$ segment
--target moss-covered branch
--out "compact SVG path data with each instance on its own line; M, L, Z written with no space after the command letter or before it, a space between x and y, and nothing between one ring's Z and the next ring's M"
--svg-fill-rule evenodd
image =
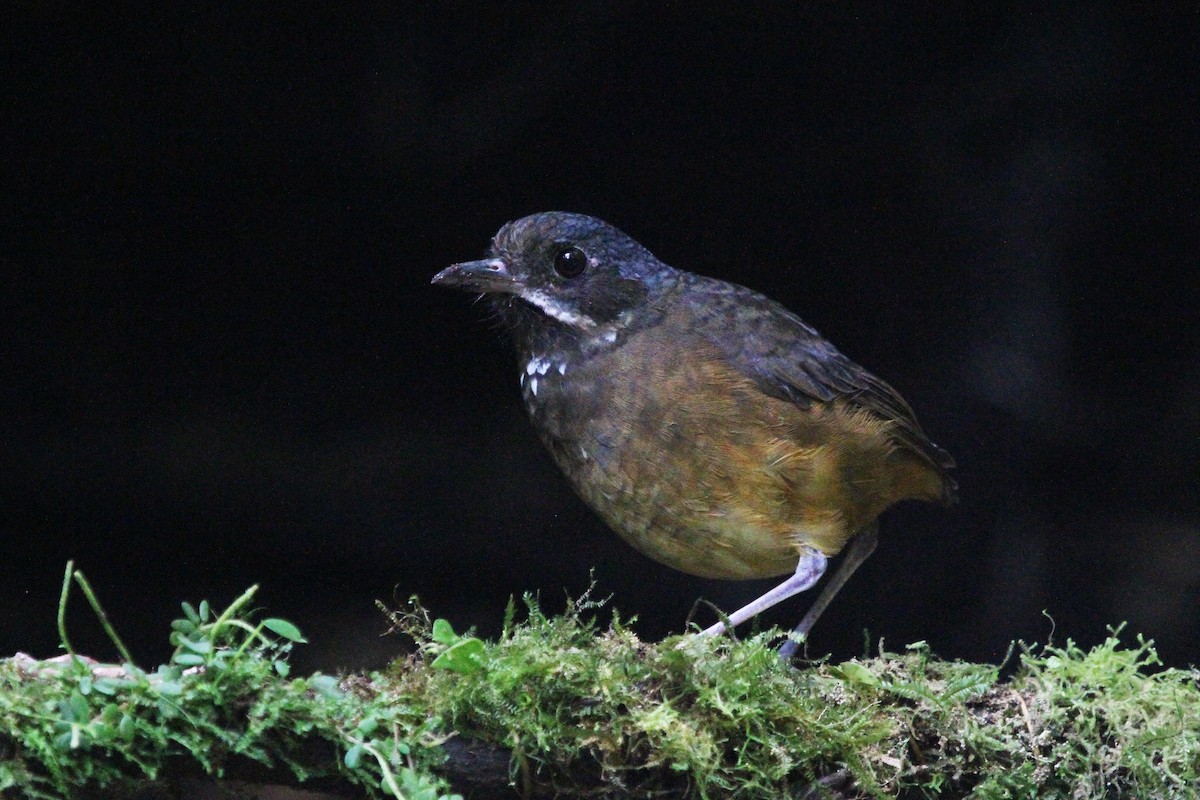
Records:
M283 770L295 785L322 785L339 795L433 800L457 792L571 796L1070 798L1099 797L1194 797L1200 778L1200 672L1159 669L1150 642L1122 646L1116 634L1090 652L1068 645L1021 652L1013 677L1000 682L996 666L937 660L924 645L839 664L784 665L773 651L778 638L769 632L743 640L678 637L656 644L643 643L620 621L599 632L587 620L594 606L582 600L561 616L547 616L531 601L524 621L515 624L512 608L498 642L457 635L446 621L430 622L419 608L391 615L394 626L414 640L417 651L380 674L289 678L284 656L300 634L281 620L256 621L239 609L221 614L188 606L173 630L173 662L150 673L129 665L99 665L71 656L50 663L19 656L0 661L0 788L5 798L121 795L177 774L243 775L248 765Z

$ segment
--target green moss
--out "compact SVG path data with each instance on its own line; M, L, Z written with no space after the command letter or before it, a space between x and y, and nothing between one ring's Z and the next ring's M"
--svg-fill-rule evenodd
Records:
M600 632L585 620L586 604L550 618L529 601L528 621L507 625L498 642L482 645L472 670L427 670L411 663L395 670L391 678L423 696L446 728L512 749L514 780L583 789L600 786L627 796L653 796L666 789L700 797L779 797L785 791L809 788L821 777L847 770L860 796L1009 798L1196 797L1200 771L1200 671L1150 669L1158 663L1150 641L1124 648L1115 630L1105 643L1087 652L1068 642L1066 647L1026 648L1013 679L998 683L999 667L936 659L923 643L870 659L790 668L775 655L776 633L744 639L676 637L659 644L642 643L619 622ZM409 625L429 658L456 644L440 643Z
M319 674L297 679L289 678L286 657L293 644L304 641L296 627L281 619L258 620L246 609L256 589L250 589L219 615L202 602L198 608L183 604L184 616L172 623L171 643L177 647L169 663L150 673L130 663L104 665L72 654L46 662L20 656L0 661L0 795L6 798L51 798L131 795L169 770L180 766L218 777L239 766L283 767L298 782L330 777L363 787L364 794L431 800L444 796L444 781L434 778L428 767L442 760L431 721L419 709L400 703L379 703L379 693L366 684ZM68 566L68 572L90 596L86 582Z
M141 786L181 760L208 774L223 775L240 763L281 766L299 782L335 777L360 787L363 795L435 800L450 790L444 775L457 775L442 746L452 738L490 744L512 753L506 778L532 793L560 792L563 796L778 798L825 786L830 797L1049 798L1193 798L1200 779L1200 674L1195 670L1160 670L1151 642L1123 646L1116 629L1105 643L1088 651L1075 646L1024 648L1012 679L999 681L997 667L936 659L924 644L838 664L786 665L775 655L773 631L745 639L676 637L657 644L641 642L619 619L600 631L589 618L596 604L581 599L560 616L547 616L531 599L519 624L511 607L501 636L495 643L456 633L444 619L432 622L418 606L390 618L415 641L416 651L379 675L289 677L285 656L301 634L283 620L258 620L246 610L249 592L220 614L187 605L172 631L172 662L150 673L129 665L97 665L72 657L56 663L17 658L0 661L0 792L6 798L95 797L97 789Z
M657 645L645 644L618 622L600 634L582 620L577 607L561 617L547 617L531 602L527 622L507 626L499 641L486 647L478 671L431 670L420 674L421 690L445 725L466 735L502 744L514 752L514 769L562 783L576 776L631 793L647 793L666 788L692 788L702 796L778 796L779 787L795 781L807 782L844 766L867 783L874 783L874 766L861 756L897 735L893 723L840 700L844 695L842 681L821 670L795 670L783 663L769 645L770 633L747 640L678 638ZM394 674L402 682L414 679L407 668Z
M1200 671L1171 669L1153 672L1149 669L1160 664L1151 643L1138 637L1135 648L1123 648L1118 640L1119 628L1102 645L1085 652L1069 641L1064 648L1048 648L1037 656L1026 655L1019 685L1029 695L1025 759L1035 777L1057 797L1198 797L1200 788Z

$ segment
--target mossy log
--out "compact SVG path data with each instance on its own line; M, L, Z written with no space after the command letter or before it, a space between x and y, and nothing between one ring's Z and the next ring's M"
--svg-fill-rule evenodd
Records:
M549 617L530 601L524 621L515 623L512 609L498 641L457 634L443 619L431 623L418 607L391 618L415 646L386 670L362 675L289 677L284 655L300 634L275 625L288 636L268 635L261 621L206 611L174 629L177 658L153 672L69 656L46 662L20 655L0 661L0 796L7 798L318 798L397 797L413 800L507 797L982 798L1192 798L1200 781L1200 671L1159 668L1151 643L1121 644L1118 632L1090 651L1074 646L1016 648L1006 667L941 660L923 644L837 664L822 661L785 663L777 656L778 631L743 639L675 637L660 643L643 643L619 619L601 631L587 617L595 607L585 601Z

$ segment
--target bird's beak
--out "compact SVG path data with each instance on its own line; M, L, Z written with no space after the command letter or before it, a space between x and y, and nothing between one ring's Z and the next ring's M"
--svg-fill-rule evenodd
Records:
M521 282L512 275L506 262L500 258L493 258L455 264L441 271L432 279L432 283L448 287L487 293L501 293L516 294L522 287Z

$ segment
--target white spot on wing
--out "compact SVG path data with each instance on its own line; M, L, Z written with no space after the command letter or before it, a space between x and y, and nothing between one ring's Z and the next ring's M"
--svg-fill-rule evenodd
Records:
M538 395L537 394L538 386L538 378L533 376L530 380L530 388L534 396Z

